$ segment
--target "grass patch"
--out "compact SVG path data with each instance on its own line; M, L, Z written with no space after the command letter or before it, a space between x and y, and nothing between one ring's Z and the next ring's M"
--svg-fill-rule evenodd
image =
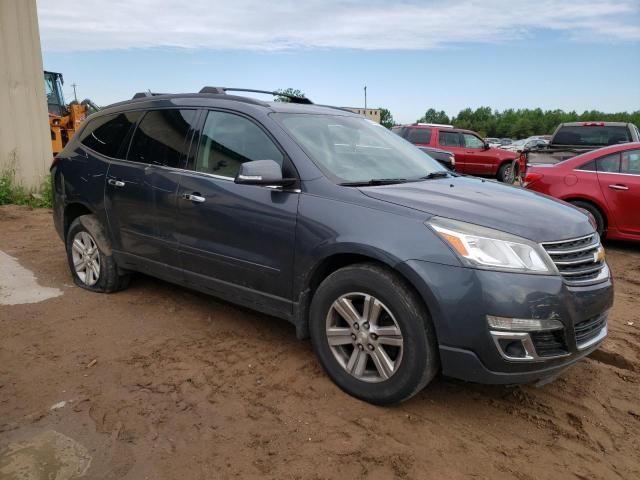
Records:
M53 195L50 175L46 175L43 179L39 188L35 189L29 189L16 183L15 176L15 170L11 169L7 169L0 172L0 205L12 204L29 206L33 208L52 208L53 202Z

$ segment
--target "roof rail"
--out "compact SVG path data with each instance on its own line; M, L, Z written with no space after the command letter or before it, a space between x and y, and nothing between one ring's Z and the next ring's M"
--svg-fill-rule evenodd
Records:
M429 123L425 123L419 122L414 125L425 126L429 126L447 128L456 128L452 125L447 124Z
M201 89L199 93L221 94L225 94L228 92L247 92L254 93L269 94L275 96L285 97L289 99L291 103L306 104L313 104L313 102L307 98L274 91L270 91L251 89L236 88L218 87L205 86Z
M151 97L161 95L167 95L164 93L157 93L148 91L146 92L141 92L135 93L132 99L135 99L147 97Z

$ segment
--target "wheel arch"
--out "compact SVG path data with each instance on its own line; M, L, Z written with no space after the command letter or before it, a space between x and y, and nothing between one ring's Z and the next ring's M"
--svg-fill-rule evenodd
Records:
M87 205L82 202L76 202L78 201L67 204L64 209L63 220L64 218L63 230L65 240L69 230L69 229L74 220L83 215L95 214Z
M561 199L566 202L571 203L575 201L579 201L590 204L598 210L602 216L604 221L604 231L606 231L610 224L609 214L605 206L603 205L597 200L591 197L578 195L570 195Z

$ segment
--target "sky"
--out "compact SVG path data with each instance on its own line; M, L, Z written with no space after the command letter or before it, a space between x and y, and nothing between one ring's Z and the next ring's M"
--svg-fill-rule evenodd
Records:
M386 0L229 0L37 0L44 69L64 73L67 102L74 98L72 84L77 84L78 99L90 98L100 106L132 97L136 91L194 92L206 85L270 90L289 87L301 90L316 103L358 107L364 104L363 86L367 86L367 106L388 108L400 124L416 121L430 107L453 115L467 107L567 109L571 110L632 111L640 109L640 0L482 0Z

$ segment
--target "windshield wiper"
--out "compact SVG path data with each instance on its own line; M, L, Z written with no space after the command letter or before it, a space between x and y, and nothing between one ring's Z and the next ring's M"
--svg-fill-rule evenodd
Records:
M339 185L344 186L364 186L387 185L391 184L404 183L410 181L403 178L390 178L388 179L372 179L367 181L349 182L340 183Z
M425 176L421 177L421 179L431 179L448 177L451 173L447 171L434 171L436 172L431 172Z

